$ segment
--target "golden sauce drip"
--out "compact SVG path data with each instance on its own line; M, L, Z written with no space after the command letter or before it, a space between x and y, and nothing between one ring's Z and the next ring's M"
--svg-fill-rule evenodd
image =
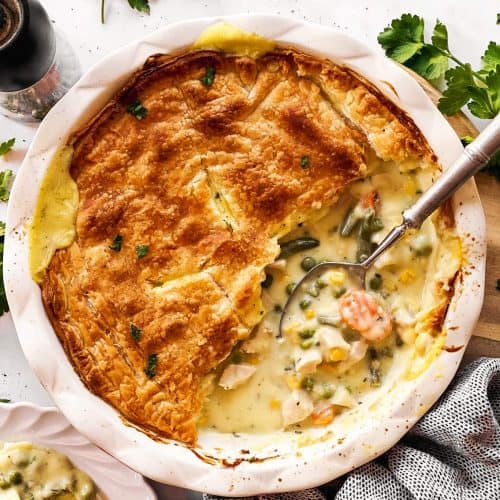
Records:
M219 22L207 28L203 31L195 42L192 47L193 50L210 49L232 54L245 55L251 57L256 58L274 49L275 45L274 42L254 33L247 32L233 25L226 22Z
M49 166L42 182L29 233L29 262L31 277L39 284L42 280L46 270L56 250L70 245L76 236L75 223L79 197L77 185L71 177L69 171L74 148L67 146L62 146L56 153Z

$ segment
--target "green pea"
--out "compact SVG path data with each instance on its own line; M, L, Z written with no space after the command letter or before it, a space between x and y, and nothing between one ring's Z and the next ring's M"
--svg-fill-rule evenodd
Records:
M316 283L313 283L306 289L306 293L311 296L314 297L318 297L320 293L320 290Z
M377 273L370 279L369 283L369 287L373 290L379 290L382 286L383 280L382 276L378 273Z
M301 387L307 391L311 392L314 388L315 383L315 379L314 378L310 376L307 376L303 378L301 383Z
M330 384L326 383L325 382L322 386L322 390L321 397L324 399L328 399L332 397L334 392L332 387Z
M310 348L314 345L314 339L310 338L305 340L304 340L300 343L300 347L304 350L306 350Z
M306 299L302 299L299 303L299 307L303 310L306 310L311 304L312 303L311 300L304 298Z
M295 282L291 282L287 284L286 288L286 292L289 296L290 295L292 294L294 289L296 285L296 283Z
M301 264L300 264L303 270L307 272L314 268L317 264L317 261L313 257L307 256L302 259Z
M335 298L339 298L346 293L346 288L342 286L335 286L333 287L332 288L332 293L334 297Z
M315 281L316 286L320 289L326 288L327 284L323 279L319 278Z
M303 339L308 339L314 336L315 332L315 330L311 328L309 328L307 329L302 330L297 334Z
M281 305L280 304L276 304L275 306L274 304L274 311L279 314L283 312L283 309Z
M11 485L18 485L22 483L23 481L23 477L21 473L17 471L13 472L11 472L8 477L8 479Z

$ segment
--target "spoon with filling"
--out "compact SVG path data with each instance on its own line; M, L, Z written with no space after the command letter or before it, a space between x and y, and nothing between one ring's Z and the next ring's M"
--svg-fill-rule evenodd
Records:
M391 230L371 254L358 263L329 261L321 262L308 271L292 290L283 308L280 319L278 336L281 337L283 333L283 322L290 305L297 298L297 292L303 289L305 284L328 269L334 268L345 271L353 281L359 284L361 289L366 288L366 274L377 258L403 237L408 229L418 229L426 219L482 167L500 148L500 115L498 115L479 136L469 145L465 148L462 154L451 167L447 169L429 189L422 194L415 204L404 211L402 223ZM352 312L356 315L356 308L352 308ZM357 297L351 297L354 303Z

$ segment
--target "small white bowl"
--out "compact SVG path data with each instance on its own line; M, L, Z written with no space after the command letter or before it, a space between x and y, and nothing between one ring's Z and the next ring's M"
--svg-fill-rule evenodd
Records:
M10 404L0 403L0 441L14 442L21 441L27 441L57 450L69 457L73 464L90 476L98 488L98 500L110 500L114 499L133 500L156 500L157 496L141 476L95 446L79 433L56 408L42 407L27 403L20 403Z
M468 182L454 198L457 229L464 243L467 257L446 318L447 345L464 346L456 352L442 351L425 372L415 379L398 381L376 409L353 418L351 425L298 435L288 432L277 432L265 435L241 435L201 432L199 448L192 450L176 442L158 442L123 422L118 412L86 389L68 361L44 311L38 286L31 280L28 268L28 245L26 225L32 215L42 177L55 150L99 110L149 56L156 53L177 52L190 46L207 26L224 19L248 31L254 31L281 44L294 46L301 50L351 66L377 85L394 102L409 113L426 137L445 169L461 153L462 147L456 135L416 82L403 70L386 58L381 51L375 51L346 35L326 27L270 15L243 15L234 17L198 19L172 24L107 56L90 70L51 111L41 125L23 163L12 190L8 215L4 264L8 298L21 345L37 376L70 422L93 442L138 472L161 482L215 494L238 496L297 490L322 484L378 456L394 444L437 399L447 386L455 373L482 307L485 266L485 220L473 180Z

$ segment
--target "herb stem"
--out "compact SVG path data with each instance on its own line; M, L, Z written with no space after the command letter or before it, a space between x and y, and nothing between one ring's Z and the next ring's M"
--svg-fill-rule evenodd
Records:
M104 24L105 22L105 12L104 14L105 8L105 0L101 0L101 24Z
M465 69L466 68L466 64L461 61L454 56L448 51L442 49L438 47L431 45L429 46L431 46L443 55L447 57L457 64L459 66ZM488 86L488 85L485 79L479 74L475 71L472 71L473 76L480 81L486 86Z

